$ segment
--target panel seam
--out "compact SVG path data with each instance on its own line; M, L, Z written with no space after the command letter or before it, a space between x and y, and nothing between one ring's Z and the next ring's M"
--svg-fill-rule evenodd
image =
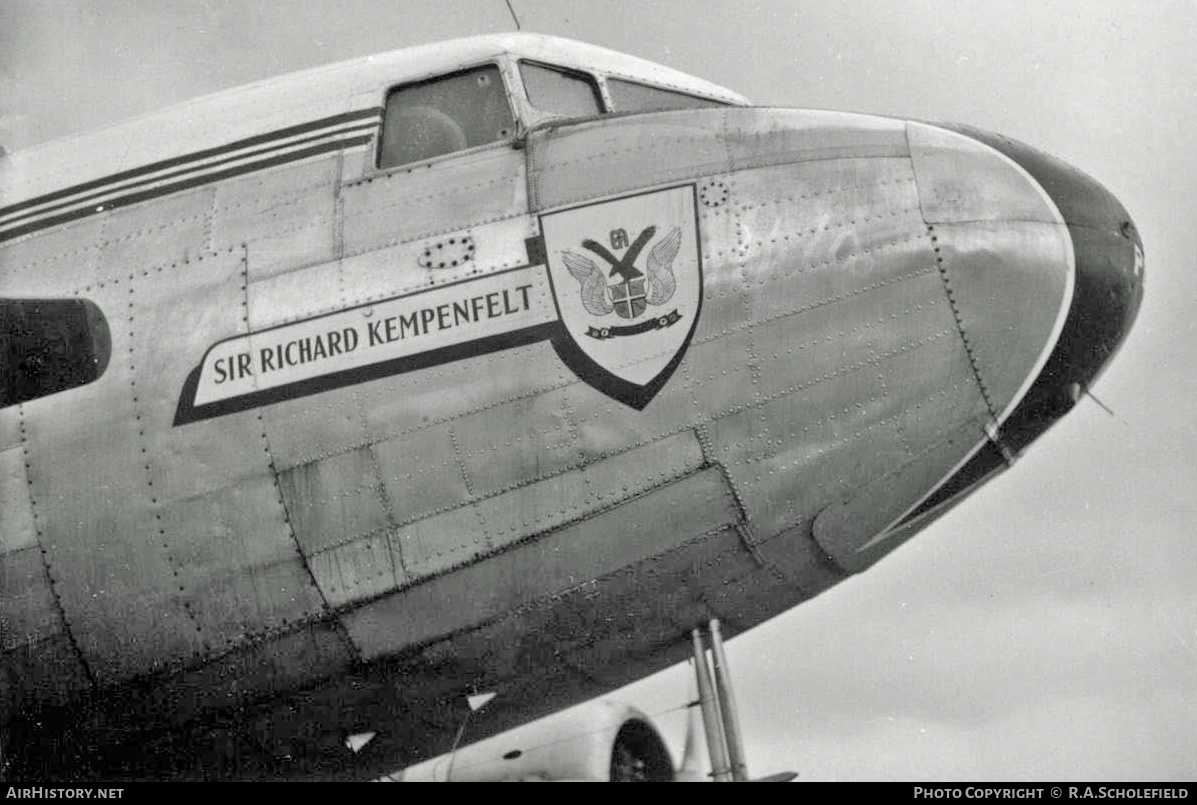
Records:
M58 591L47 549L43 543L43 534L38 521L39 517L33 487L33 479L31 473L31 453L28 440L24 404L18 404L20 432L20 441L22 449L28 499L44 575L49 587L66 637L83 670L89 685L94 689L97 685L97 679L73 632Z
M969 361L970 367L992 422L997 423L999 418L991 397L989 390L983 378L977 358L966 331L960 310L957 304L948 271L940 249L934 225L928 224L927 229L945 291L946 297L954 319L956 327Z
M300 620L299 627L307 623L330 620L350 655L360 660L361 653L340 619L332 615L333 610L312 569L309 559L300 543L282 488L262 409L255 412L259 427L268 469L285 526L293 544L303 570L320 600L321 612L317 615L307 614ZM248 278L249 246L242 243L242 325L249 333L249 305ZM294 625L284 623L282 629L275 628L276 633L286 633L292 630L287 627ZM249 639L242 639L241 644L248 643Z

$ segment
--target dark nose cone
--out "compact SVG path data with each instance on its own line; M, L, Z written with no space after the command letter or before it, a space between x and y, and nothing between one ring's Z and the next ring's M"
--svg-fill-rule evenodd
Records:
M1098 182L1064 162L1017 141L968 126L938 124L985 143L1015 161L1029 173L1051 197L1066 222L1073 243L1076 269L1073 300L1056 347L1023 401L1002 427L1003 442L1016 451L1021 450L1076 404L1080 395L1093 384L1124 340L1138 312L1143 294L1143 250L1140 235L1122 204Z

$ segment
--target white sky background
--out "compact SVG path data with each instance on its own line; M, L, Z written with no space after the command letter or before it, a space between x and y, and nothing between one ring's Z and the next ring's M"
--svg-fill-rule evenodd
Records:
M1197 310L1197 5L1188 0L1084 0L1040 3L831 0L564 2L512 0L525 30L568 36L637 55L721 83L764 104L853 110L970 123L1012 136L1063 158L1096 176L1122 200L1142 232L1147 260L1147 296L1131 338L1093 391L1117 414L1111 417L1088 400L1034 446L1018 465L875 568L728 644L753 774L796 769L804 780L849 779L1197 779L1197 362L1193 317ZM281 2L230 0L93 1L0 0L0 143L15 148L112 122L236 84L345 58L468 34L513 30L504 0ZM625 698L654 714L689 696L689 673L676 669L632 687ZM673 716L662 723L672 739L682 724Z

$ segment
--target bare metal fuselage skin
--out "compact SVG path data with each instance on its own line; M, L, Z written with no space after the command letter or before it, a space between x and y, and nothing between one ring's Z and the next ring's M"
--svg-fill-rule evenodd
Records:
M878 560L1007 462L1069 407L1068 386L1088 384L1130 326L1141 290L1141 250L1120 206L1081 223L1024 167L978 139L928 124L839 113L736 107L614 116L535 127L520 139L386 172L375 170L373 140L217 179L16 235L0 243L0 297L87 298L106 316L112 355L103 376L89 384L0 410L0 612L4 626L0 698L9 755L27 772L49 762L80 774L372 774L445 751L461 716L460 696L479 689L500 693L475 733L494 732L684 659L691 627L715 616L734 634L792 607ZM657 224L644 253L676 226L678 289L647 330L614 337L570 314L582 292L559 261L590 237L618 254L621 220L631 239ZM1092 287L1087 270L1117 286L1122 312L1095 358L1056 350L1085 321L1108 316L1101 294L1082 312L1073 303ZM1101 234L1097 269L1075 248L1078 226ZM344 734L372 730L380 736L358 757L341 748ZM1020 423L1022 437L1002 444L1005 423ZM1058 167L1063 183L1090 181Z

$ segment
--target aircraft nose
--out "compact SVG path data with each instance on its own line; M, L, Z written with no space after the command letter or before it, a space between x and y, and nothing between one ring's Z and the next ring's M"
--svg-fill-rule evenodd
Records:
M1075 283L1072 303L1056 346L1021 405L1004 425L1003 433L1011 448L1021 449L1076 404L1080 396L1090 388L1124 340L1138 312L1144 292L1144 254L1140 234L1123 205L1107 189L1091 177L1063 161L1009 138L967 126L937 124L982 142L1013 160L1029 173L1050 196L1063 217L1072 240L1075 260Z

